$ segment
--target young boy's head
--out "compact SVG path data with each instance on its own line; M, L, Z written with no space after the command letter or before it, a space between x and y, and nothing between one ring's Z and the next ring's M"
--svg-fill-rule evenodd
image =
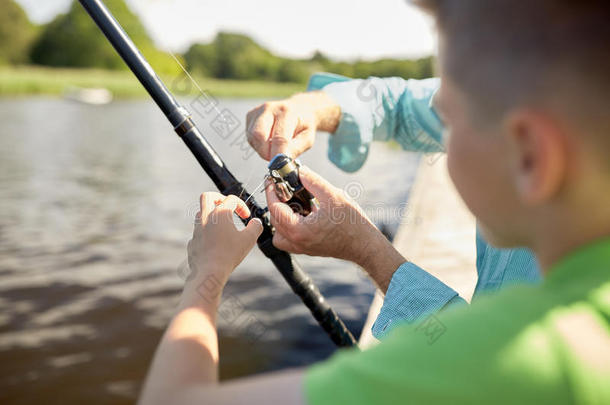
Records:
M436 102L449 134L448 149L450 174L464 200L479 220L486 235L492 243L503 246L526 245L536 250L543 265L547 266L568 251L597 237L610 234L610 6L606 0L416 0L435 16L439 30L439 61L442 84Z

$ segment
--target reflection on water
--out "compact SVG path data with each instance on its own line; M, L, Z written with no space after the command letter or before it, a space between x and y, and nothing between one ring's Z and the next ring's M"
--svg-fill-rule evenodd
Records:
M93 107L59 100L41 99L0 100L0 365L0 402L5 403L129 403L133 401L162 332L176 304L181 285L186 242L189 238L200 192L215 189L153 104L147 101L116 102L104 107ZM234 273L223 297L239 309L219 319L221 334L221 375L223 379L283 368L306 365L330 355L335 348L267 259L256 249ZM301 160L338 186L357 190L359 203L373 208L372 216L390 232L396 231L400 205L405 201L416 163L416 157L376 144L365 168L353 176L341 172L330 164L325 157L325 135L319 135L318 145ZM360 332L374 289L369 281L354 267L338 260L298 257L353 332ZM255 156L244 159L243 151L211 130L206 119L199 120L209 139L237 177L253 189L263 178L265 163ZM223 106L241 118L256 101L223 100Z

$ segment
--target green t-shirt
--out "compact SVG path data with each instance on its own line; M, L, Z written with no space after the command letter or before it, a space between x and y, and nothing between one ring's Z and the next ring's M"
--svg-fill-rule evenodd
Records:
M399 327L377 346L363 352L344 350L330 360L310 368L305 377L306 398L310 404L394 404L398 403L503 404L535 403L540 404L610 404L610 238L576 251L553 268L544 283L538 286L523 286L511 288L492 297L484 297L469 308L460 308L429 317L417 324Z

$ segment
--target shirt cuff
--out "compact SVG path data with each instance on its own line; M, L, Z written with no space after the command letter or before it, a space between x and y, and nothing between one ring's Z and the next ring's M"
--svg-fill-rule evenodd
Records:
M397 325L405 323L412 323L425 316L439 311L456 298L462 301L457 292L424 270L412 263L406 262L397 269L392 278L385 297L383 305L377 318L372 327L372 335L378 339L382 338Z

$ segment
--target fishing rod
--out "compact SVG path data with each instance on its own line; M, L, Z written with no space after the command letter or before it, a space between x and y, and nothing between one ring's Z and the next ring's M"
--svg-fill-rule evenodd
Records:
M258 218L263 223L263 231L257 242L261 251L270 259L292 289L309 309L314 317L338 347L356 346L356 340L336 313L329 305L311 279L289 253L278 249L272 243L273 231L267 210L261 208L229 170L220 157L206 140L192 119L190 113L182 106L177 101L158 76L127 34L101 0L79 0L79 1L167 118L177 134L184 142L204 170L223 195L235 195L245 201L251 212L251 217L243 221L246 225L252 218Z

